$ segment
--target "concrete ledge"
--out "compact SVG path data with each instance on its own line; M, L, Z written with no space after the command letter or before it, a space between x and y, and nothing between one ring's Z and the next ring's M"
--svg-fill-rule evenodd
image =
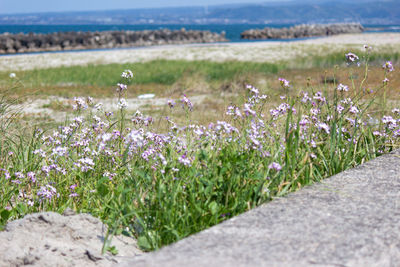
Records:
M125 261L121 266L291 266L400 266L400 149L390 154L385 155L352 169L339 174L287 196L265 204L255 209L157 251Z

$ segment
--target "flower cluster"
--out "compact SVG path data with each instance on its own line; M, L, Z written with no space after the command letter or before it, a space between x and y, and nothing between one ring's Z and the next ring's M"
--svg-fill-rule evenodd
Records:
M0 162L0 184L11 189L6 203L13 207L20 202L33 210L41 210L54 207L59 203L72 203L77 206L87 203L94 206L103 201L101 195L112 191L109 196L114 196L114 190L128 191L136 189L137 198L130 201L135 205L153 209L149 195L154 190L161 194L173 188L178 190L176 196L181 195L187 200L195 190L212 191L219 187L224 188L229 175L240 174L244 180L236 183L238 187L255 185L251 192L252 197L259 191L264 195L281 189L285 186L297 186L297 182L308 183L311 176L317 176L327 167L326 174L338 166L326 167L330 159L350 158L348 166L353 165L353 159L364 153L368 157L389 151L395 143L400 143L400 109L394 108L391 114L368 113L363 102L354 96L347 85L339 84L331 95L318 91L301 92L296 98L288 95L274 103L258 89L250 85L246 86L246 99L241 103L228 105L225 118L203 126L192 121L183 126L175 123L171 117L166 118L167 127L160 133L156 129L153 117L147 116L139 111L129 115L125 98L118 98L119 113L115 116L92 99L75 98L75 116L54 130L46 132L36 131L27 153L20 156L29 158L29 164L14 164L14 161ZM185 94L179 102L185 111L194 111L192 102ZM351 63L359 60L356 55L350 53L345 55ZM290 82L280 77L281 87L290 88ZM394 71L392 64L387 63L383 66L386 72ZM124 71L122 78L133 78L132 72ZM177 104L174 100L168 100L167 104L171 109ZM119 92L126 91L126 85L118 84ZM212 182L206 179L217 176Z

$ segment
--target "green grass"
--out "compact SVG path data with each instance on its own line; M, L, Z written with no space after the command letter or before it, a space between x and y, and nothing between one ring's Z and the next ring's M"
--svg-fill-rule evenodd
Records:
M275 73L285 67L277 64L262 63L236 62L238 61L219 63L204 61L174 61L160 60L145 63L96 65L64 67L16 72L17 76L24 81L25 86L32 87L47 85L69 85L114 86L117 82L121 81L120 76L121 72L125 69L130 69L135 73L135 77L133 81L133 85L144 84L153 84L172 85L184 76L189 76L194 74L204 76L207 81L221 81L233 79L237 75L243 75L251 73L262 73L266 74ZM0 73L0 80L7 80L9 73Z
M222 62L171 60L159 60L142 63L97 65L62 67L15 72L18 78L23 83L23 87L15 88L14 93L20 96L30 95L55 95L67 97L82 96L111 97L114 91L109 88L115 87L116 83L121 82L120 73L126 69L131 69L136 73L129 91L131 97L141 93L154 93L158 96L167 96L171 90L181 93L186 90L190 90L198 84L203 83L209 92L214 92L223 87L229 88L235 85L248 83L257 84L257 80L274 77L278 75L287 77L292 72L301 70L305 73L310 69L314 70L330 68L336 65L345 66L343 59L346 51L324 55L316 55L308 57L300 57L289 62L269 63L243 62L236 61ZM381 53L371 53L370 58L371 66L381 67L381 62L392 60L395 64L399 62L399 53L379 52ZM9 88L9 72L0 72L0 91ZM267 85L259 89L268 89Z
M287 62L287 65L293 68L317 68L315 67L323 68L332 67L336 65L341 66L345 66L346 64L343 59L345 54L349 52L348 50L344 50L340 52L331 53L323 55L314 55L311 57L298 58L292 62ZM369 62L370 66L381 66L383 62L387 61L391 61L395 64L398 64L400 61L400 53L396 52L381 52L377 53L371 53L369 56Z
M331 67L335 65L343 65L343 59L345 51L322 56L316 56L304 58L299 58L292 62L270 63L242 62L236 61L224 62L220 63L207 61L186 61L160 60L143 63L98 65L63 67L45 69L41 69L17 72L17 76L24 81L25 87L56 86L113 86L122 79L119 78L121 72L125 69L130 69L134 71L135 77L133 81L133 85L153 84L172 85L184 77L196 75L204 77L207 82L224 81L232 80L238 76L254 75L259 74L264 75L275 74L283 70L287 70L289 65L296 69L323 67ZM388 60L395 62L399 62L399 53L372 53L370 57L370 62L373 66L376 63ZM7 80L9 73L3 71L0 75L0 80Z

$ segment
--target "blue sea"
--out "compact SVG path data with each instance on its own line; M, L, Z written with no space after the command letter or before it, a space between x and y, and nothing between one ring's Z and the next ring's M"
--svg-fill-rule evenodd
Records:
M232 42L249 42L249 40L240 40L240 33L246 30L256 28L261 29L267 27L273 27L280 28L293 26L293 24L242 24L220 25L208 24L210 25L160 25L150 24L148 25L0 25L0 33L10 32L11 33L51 33L55 32L100 31L107 31L130 30L134 31L147 30L154 30L166 28L173 30L178 30L184 28L187 30L206 30L220 33L224 31L226 34L226 38ZM365 32L400 32L400 25L362 25L368 30Z

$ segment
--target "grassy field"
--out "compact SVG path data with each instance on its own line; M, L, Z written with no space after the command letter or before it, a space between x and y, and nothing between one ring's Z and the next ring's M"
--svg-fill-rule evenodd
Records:
M397 70L398 54L370 54L371 61L360 60L360 68L355 64L346 65L343 52L323 57L272 64L251 62L161 61L134 64L55 68L15 72L16 78L9 78L10 73L0 73L1 88L0 109L0 225L29 213L46 210L61 212L69 207L79 212L88 212L100 218L110 226L111 234L120 233L137 238L142 250L154 250L209 227L272 199L357 165L396 148L400 143L400 111L396 108L400 91L399 72L391 69L387 60L392 60ZM21 113L28 99L51 97L55 98L41 107L65 114L64 120L57 121ZM143 114L125 107L125 102L143 93L154 93L157 97L140 107ZM105 106L97 106L97 100L112 99L119 104L112 114ZM135 76L131 79L121 78L121 72L130 68ZM127 89L116 92L117 82L128 84ZM93 102L84 98L72 99L76 96L94 96ZM161 98L162 106L155 103Z
M34 116L36 121L46 122L53 126L53 120L65 120L65 115L72 111L73 97L82 96L90 96L110 102L116 94L115 89L117 83L123 81L119 74L126 69L131 69L134 73L134 77L128 88L126 97L132 99L141 94L152 93L158 98L179 98L183 93L191 97L200 95L205 96L196 108L200 116L194 115L191 119L198 123L208 123L224 116L224 109L230 103L240 101L244 98L246 84L252 84L271 98L267 105L271 107L280 100L279 96L284 92L278 82L278 77L285 77L291 81L292 87L290 94L295 95L299 92L308 88L324 86L329 90L336 86L333 82L350 84L352 79L355 84L362 82L365 69L353 66L348 68L343 60L345 51L324 56L316 56L296 59L289 62L273 63L241 62L237 61L220 63L207 61L178 61L160 60L143 63L96 65L50 68L16 72L16 79L9 79L9 72L0 72L0 90L14 89L7 92L17 99L45 99L49 96L59 97L48 101L39 107L47 110L47 113L38 111L25 114L25 121L31 121L32 114L40 114ZM399 53L395 52L391 53L374 53L370 55L368 78L368 90L379 87L382 81L381 63L390 60L396 65L399 61ZM140 110L152 116L160 117L166 112L164 107L148 101L140 105ZM400 91L400 79L396 78L397 73L392 73L390 86L391 101L397 101ZM182 122L185 118L184 113L177 113L177 121ZM51 112L53 116L45 115Z
M211 91L222 89L234 83L258 83L261 79L274 81L276 77L291 75L301 76L299 86L303 86L306 79L311 76L316 82L320 82L321 78L314 75L322 76L326 70L327 75L333 75L332 69L335 65L344 66L343 59L345 51L324 56L314 56L310 58L299 58L291 62L268 63L244 62L234 61L221 63L205 61L182 61L160 60L143 63L98 65L63 67L16 72L17 77L23 82L23 87L17 88L14 92L20 96L24 96L27 92L36 95L57 95L67 97L81 96L112 97L114 92L109 89L121 81L120 74L124 69L131 69L135 74L128 96L132 97L145 92L155 93L160 96L165 96L177 90L181 93L185 90L196 88L199 82L207 84ZM391 60L395 65L399 60L399 53L382 53L370 55L370 66L380 68L380 62ZM1 72L0 77L0 89L5 89L9 87L8 78L10 72ZM375 69L371 69L372 74ZM180 84L182 88L177 88Z

